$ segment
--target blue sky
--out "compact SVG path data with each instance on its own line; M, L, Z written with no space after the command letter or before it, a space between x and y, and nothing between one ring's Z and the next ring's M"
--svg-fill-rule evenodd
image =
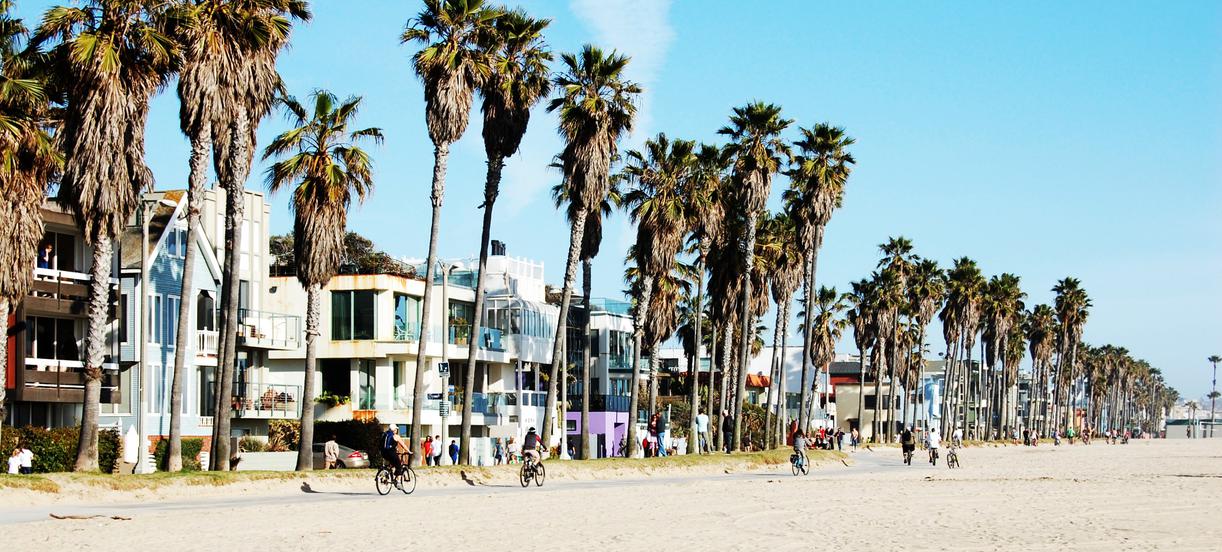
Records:
M532 14L553 18L547 40L556 51L574 51L587 42L630 54L628 76L645 87L637 130L624 144L630 148L656 133L714 142L732 107L757 99L777 103L801 126L829 120L855 136L858 165L820 255L818 283L840 288L869 273L887 236L903 235L915 241L916 252L945 264L964 254L977 260L987 275L1010 271L1020 276L1030 304L1051 300L1050 286L1065 276L1079 277L1095 303L1084 337L1091 344L1117 344L1161 368L1172 385L1194 399L1208 390L1208 354L1222 353L1222 161L1222 4L1211 2L1025 2L1020 5L969 2L871 3L772 2L766 8L733 1L572 0L522 2ZM396 39L419 3L399 0L316 1L313 22L298 29L279 66L290 91L303 96L316 87L366 98L360 122L385 128L386 144L373 152L378 165L375 195L352 213L349 225L395 255L421 257L426 253L432 151L424 126L422 88L409 69L411 50ZM519 156L509 160L492 236L507 242L510 254L546 261L549 280L559 284L569 231L547 194L559 176L545 166L560 147L553 116L538 110ZM484 160L477 113L465 137L452 148L439 251L446 257L474 256L478 251ZM173 88L155 100L149 123L148 158L160 189L185 186L188 148L177 126ZM620 296L623 256L634 231L621 214L609 222L602 254L595 262L597 295ZM275 232L292 228L286 196L271 197ZM261 145L285 125L276 115L260 126ZM51 3L25 1L18 11L33 20ZM262 189L261 163L249 186ZM773 208L785 182L774 182Z

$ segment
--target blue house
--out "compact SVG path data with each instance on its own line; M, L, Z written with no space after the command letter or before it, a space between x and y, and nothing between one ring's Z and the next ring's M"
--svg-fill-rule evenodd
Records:
M187 347L187 358L182 379L183 411L181 430L183 437L210 436L219 341L217 325L221 268L205 232L197 232L193 244L187 241L187 203L185 190L145 193L135 221L126 228L120 239L120 294L118 308L120 358L136 361L119 404L103 406L100 423L118 428L123 435L142 435L149 446L169 434L171 393L175 352L178 347ZM195 262L192 286L194 290L185 297L181 285L185 255L189 248L194 248ZM187 335L176 335L181 301L190 301L191 318ZM141 289L143 252L147 252L148 290ZM140 345L141 325L147 319L147 343ZM146 244L141 213L149 213Z

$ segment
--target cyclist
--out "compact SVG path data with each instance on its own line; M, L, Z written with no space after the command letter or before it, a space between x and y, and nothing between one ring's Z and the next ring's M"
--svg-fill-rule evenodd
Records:
M936 428L931 428L928 434L928 443L930 462L936 465L936 459L941 443L941 438Z
M793 444L794 454L798 457L795 459L803 463L800 465L805 465L806 459L805 450L807 447L807 441L802 430L796 430L793 436Z
M381 453L383 459L395 468L395 476L403 475L404 465L400 456L399 451L401 447L405 447L405 443L401 437L397 434L397 426L391 423L383 434Z
M914 433L911 426L905 427L901 433L901 440L903 456L906 461L914 451L916 446Z
M530 427L523 441L522 451L524 456L531 458L537 463L541 462L541 457L538 449L541 445L541 440L534 427Z

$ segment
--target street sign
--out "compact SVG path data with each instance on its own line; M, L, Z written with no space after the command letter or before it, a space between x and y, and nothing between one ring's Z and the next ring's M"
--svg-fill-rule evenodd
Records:
M442 418L448 417L451 409L451 405L450 401L446 400L440 402L439 409L439 413Z
M437 364L440 377L447 377L450 371L448 362L441 362Z
M443 393L428 393L427 395L427 399L430 400L438 400L442 399Z

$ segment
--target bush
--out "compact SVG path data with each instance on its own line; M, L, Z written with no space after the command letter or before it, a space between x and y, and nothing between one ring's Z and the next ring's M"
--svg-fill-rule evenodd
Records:
M376 457L381 447L381 435L383 430L378 419L374 418L368 421L349 420L332 422L315 422L314 441L318 443L327 441L332 435L336 436L337 443L367 453L372 457Z
M79 426L65 427L49 429L32 426L26 426L21 428L6 428L0 440L0 449L6 459L19 443L24 443L34 454L32 469L35 473L67 472L72 470L75 463L80 430ZM98 441L99 471L106 473L112 473L122 452L118 430L103 429L99 432Z
M300 423L295 420L271 420L269 423L269 433L268 442L265 450L273 452L296 451L300 440Z
M181 438L181 454L183 471L200 471L202 468L200 460L200 455L203 445L203 438ZM158 470L165 471L167 468L169 439L158 439L154 453L155 461Z
M265 452L268 446L262 441L256 438L249 436L245 436L240 439L239 446L240 450L244 452Z

